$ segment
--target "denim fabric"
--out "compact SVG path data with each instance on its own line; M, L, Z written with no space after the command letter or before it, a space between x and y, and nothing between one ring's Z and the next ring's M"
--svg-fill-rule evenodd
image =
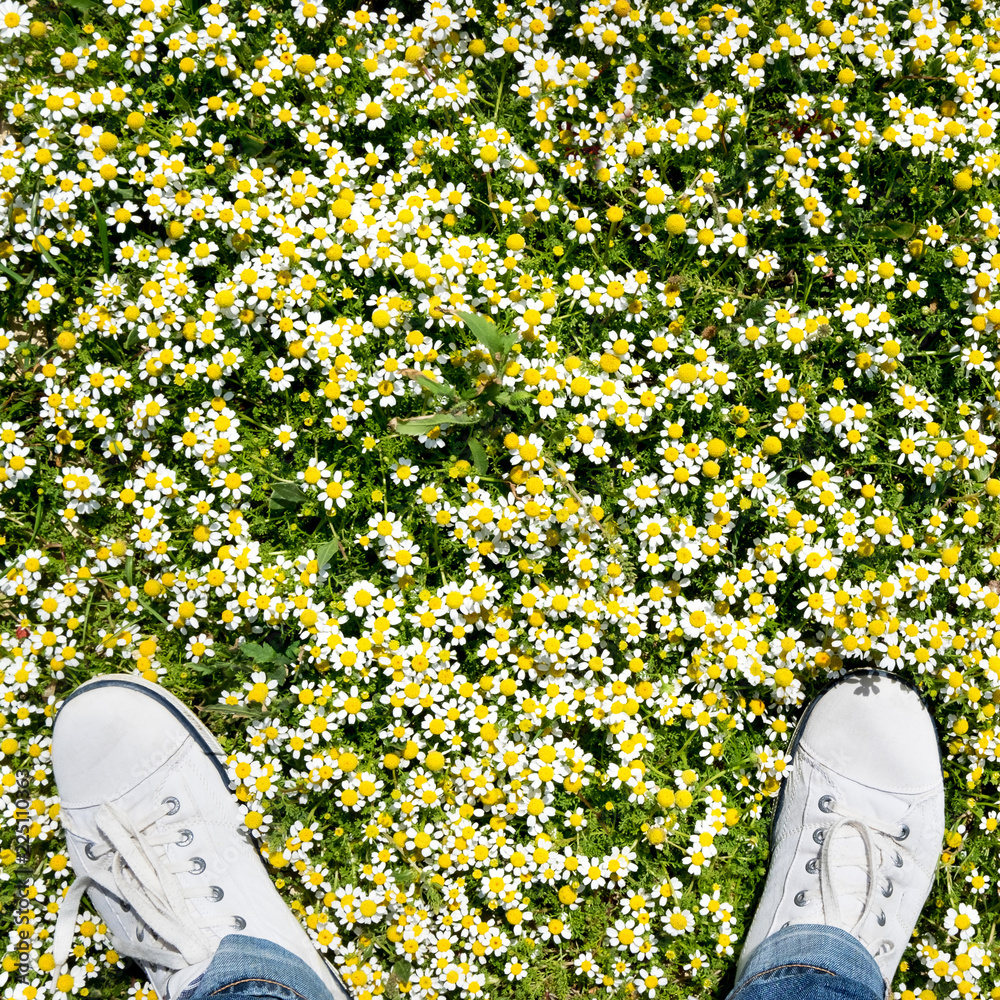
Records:
M890 995L878 965L859 940L840 928L821 925L804 924L789 926L764 939L751 955L727 1000L885 1000Z
M204 1000L227 997L237 1000L255 1000L260 997L276 1000L331 1000L330 992L318 976L303 960L272 942L251 936L231 934L225 937L204 973L179 995L177 1000Z

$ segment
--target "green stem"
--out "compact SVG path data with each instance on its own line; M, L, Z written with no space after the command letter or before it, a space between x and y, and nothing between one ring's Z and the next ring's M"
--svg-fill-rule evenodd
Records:
M493 121L496 122L503 93L503 87L506 75L507 61L504 59L500 83L498 89L497 98L493 114Z
M751 94L746 113L747 117L747 123L743 128L743 148L745 152L748 151L748 135L749 125L752 119L752 113L756 92L756 88Z
M41 524L44 498L39 498L36 514L35 522L31 537L29 540L28 545L30 547L34 541L38 533Z
M804 304L808 303L808 298L814 278L810 267L810 272L808 279L801 297L801 302Z
M714 271L709 280L709 281L714 282L728 263L730 258L729 254L727 253L718 268Z
M86 606L82 636L80 644L81 648L85 649L86 647L87 634L89 629L90 611L93 600L96 593L96 589L92 590Z

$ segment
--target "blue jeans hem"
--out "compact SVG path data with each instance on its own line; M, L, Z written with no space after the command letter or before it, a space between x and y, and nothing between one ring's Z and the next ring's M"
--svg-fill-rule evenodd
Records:
M251 1000L270 998L274 1000L333 1000L329 990L314 970L300 958L273 942L245 935L232 934L224 937L206 970L178 996L175 1000L206 1000L210 997L241 997Z
M796 1000L800 998L842 998L846 1000L889 1000L889 989L876 962L859 940L840 928L813 924L802 924L785 927L764 939L745 962L738 981L725 1000Z

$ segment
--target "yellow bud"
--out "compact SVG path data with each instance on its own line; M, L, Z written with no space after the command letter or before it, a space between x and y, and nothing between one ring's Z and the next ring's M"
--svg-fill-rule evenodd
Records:
M685 232L686 228L686 222L683 216L675 213L668 216L665 221L665 226L668 233L673 236L679 235Z
M956 565L961 555L961 547L957 546L945 548L941 555L942 561L945 565L950 566Z

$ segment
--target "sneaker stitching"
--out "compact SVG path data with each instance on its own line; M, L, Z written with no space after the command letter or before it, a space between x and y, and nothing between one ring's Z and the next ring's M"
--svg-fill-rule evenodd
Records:
M868 788L902 796L922 796L926 798L935 798L943 789L943 785L937 778L930 784L901 785L891 788L867 784L859 778L842 774L837 770L838 764L829 760L802 742L795 750L805 758L801 763L822 769L821 778L834 784L838 778Z
M278 986L288 990L304 1000L308 1000L305 996L287 985L276 981L253 977L232 982L212 992L209 996L213 996L233 987L239 985L246 983L266 983L270 985Z
M927 799L935 798L942 792L943 786L939 784L935 785L915 785L909 786L899 785L895 787L889 788L868 784L855 778L848 777L846 780L865 788L887 793L891 795L913 797L921 796ZM814 755L810 755L813 763L828 771L833 771L835 766Z

